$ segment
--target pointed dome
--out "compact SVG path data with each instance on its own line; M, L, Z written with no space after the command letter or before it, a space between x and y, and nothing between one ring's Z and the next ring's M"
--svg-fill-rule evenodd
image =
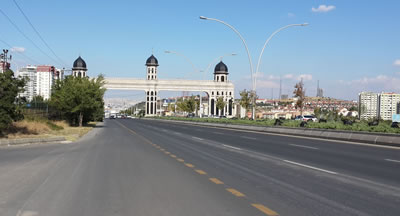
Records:
M81 69L86 70L87 68L86 63L81 57L80 55L74 62L73 65L73 69Z
M146 66L159 66L158 64L158 60L153 56L155 55L151 55L147 60L146 62Z
M221 61L215 66L214 73L215 74L228 74L228 69L226 65Z

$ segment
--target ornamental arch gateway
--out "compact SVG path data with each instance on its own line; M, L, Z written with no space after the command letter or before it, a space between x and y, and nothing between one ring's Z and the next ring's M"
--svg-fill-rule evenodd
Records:
M236 115L236 110L234 106L234 84L228 80L228 67L221 61L215 66L214 75L214 80L162 80L158 79L158 60L152 55L146 60L146 75L145 79L127 78L105 78L105 86L107 89L118 90L143 90L145 93L146 102L145 109L145 116L157 116L156 108L158 96L160 91L184 91L205 92L208 96L208 107L206 115L224 115L228 117L232 117ZM217 107L217 98L222 97L226 104L223 110L219 110Z

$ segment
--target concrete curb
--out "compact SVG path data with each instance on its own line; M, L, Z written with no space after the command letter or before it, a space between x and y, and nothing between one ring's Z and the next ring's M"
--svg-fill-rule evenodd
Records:
M220 123L197 122L187 121L172 120L160 119L145 119L147 120L166 121L187 124L208 126L235 129L247 130L252 131L273 133L300 136L306 137L321 138L335 140L358 142L379 145L391 146L400 147L400 134L371 133L367 132L349 131L326 129L297 128L283 127L252 126L248 125L240 125Z
M52 137L48 138L32 138L14 139L0 139L0 146L15 145L29 144L33 144L55 142L59 142L66 141L65 137Z

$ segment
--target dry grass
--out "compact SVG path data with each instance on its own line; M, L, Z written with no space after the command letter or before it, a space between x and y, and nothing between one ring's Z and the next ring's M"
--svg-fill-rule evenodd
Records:
M75 141L91 130L97 123L91 123L86 126L82 127L71 127L67 122L63 121L52 121L50 122L64 129L58 130L52 129L46 121L31 121L23 120L18 122L14 122L12 126L6 134L6 138L10 139L27 138L42 138L60 136L64 136L68 140Z

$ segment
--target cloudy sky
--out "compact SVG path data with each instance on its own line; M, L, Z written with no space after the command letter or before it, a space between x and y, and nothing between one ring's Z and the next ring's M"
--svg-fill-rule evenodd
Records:
M153 52L160 62L159 79L187 78L192 79L212 79L213 68L217 57L236 52L237 56L226 56L223 60L229 68L230 80L235 83L237 96L240 90L251 88L249 63L245 49L240 39L232 30L217 22L200 20L198 16L207 16L225 21L239 30L247 42L255 69L262 46L271 33L283 26L296 23L310 23L305 27L292 27L278 33L266 47L257 76L257 91L261 98L278 97L280 78L283 84L283 93L291 95L295 82L304 79L308 95L315 96L318 79L326 96L345 99L356 99L359 91L380 91L400 92L400 1L394 0L376 1L354 0L281 0L227 1L207 0L198 1L172 0L167 1L89 0L66 0L62 1L46 0L3 0L0 6L0 25L3 29L0 33L0 47L12 50L14 68L29 64L51 64L60 67L71 67L74 60L80 55L87 61L90 77L102 73L109 77L145 77L145 61ZM129 95L140 95L135 92L116 92L107 92L108 96L129 98ZM194 64L195 68L181 55L164 53L167 49L183 54ZM21 8L35 29L27 21L17 6ZM204 71L210 63L212 67L205 74L197 71Z

